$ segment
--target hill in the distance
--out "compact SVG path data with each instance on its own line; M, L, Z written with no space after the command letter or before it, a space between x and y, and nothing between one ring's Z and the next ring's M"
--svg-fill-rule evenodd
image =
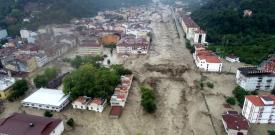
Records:
M85 17L89 17L95 15L98 11L102 10L111 9L115 9L123 7L139 5L145 4L150 2L150 0L0 0L0 27L7 28L10 35L14 35L18 34L18 30L23 27L31 29L35 29L39 26L47 24L60 23L65 23L74 18ZM30 18L31 16L35 16L30 23L24 23L21 21L25 18Z
M275 49L275 36L274 38L275 30L275 0L210 0L210 2L206 4L197 10L192 13L192 17L201 27L207 31L208 37L207 41L213 44L210 47L210 49L216 50L220 55L225 56L229 54L233 54L238 55L241 59L241 61L252 64L258 64L270 54L274 53Z

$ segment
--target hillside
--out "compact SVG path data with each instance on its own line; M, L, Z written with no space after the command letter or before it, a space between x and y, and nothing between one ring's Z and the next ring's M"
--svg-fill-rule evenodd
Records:
M233 54L238 55L241 59L241 61L251 64L259 64L263 59L267 58L269 54L274 53L275 49L275 37L273 36L275 33L275 10L274 12L275 4L275 0L212 0L211 1L192 13L192 17L201 27L207 31L208 35L207 40L212 44L209 48L219 52L221 56L225 56L229 54ZM253 11L251 15L248 14L244 15L244 10Z
M145 4L150 2L150 0L91 0L0 0L0 27L7 28L10 35L14 35L18 34L18 30L23 27L31 29L35 29L39 26L48 24L59 23L65 23L74 18L83 17L87 17L95 15L98 11L102 10L111 9L116 9L121 7L125 7ZM31 18L31 23L22 23L23 18Z

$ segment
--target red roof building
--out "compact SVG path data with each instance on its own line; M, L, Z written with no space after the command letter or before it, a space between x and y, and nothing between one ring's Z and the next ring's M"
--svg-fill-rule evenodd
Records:
M64 126L62 121L61 119L57 119L45 117L43 117L31 115L19 113L13 113L12 115L6 118L0 120L0 134L7 135L61 135L64 130Z
M275 57L271 58L261 64L261 68L262 67L264 71L268 72L272 72L275 73L275 58L273 58Z
M122 110L123 110L121 106L112 106L111 109L110 114L110 118L119 118L121 115L122 114Z
M275 123L275 118L273 117L275 114L275 112L273 111L275 107L275 96L273 95L248 95L250 96L246 96L242 110L242 115L251 123Z
M222 120L225 130L228 135L247 135L248 130L249 126L249 122L246 119L246 118L241 115L237 114L239 113L235 111L229 111L223 114L222 115Z

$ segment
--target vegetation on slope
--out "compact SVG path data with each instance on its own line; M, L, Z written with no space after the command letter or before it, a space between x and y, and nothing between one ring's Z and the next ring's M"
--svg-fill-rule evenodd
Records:
M150 0L92 0L0 0L0 27L7 28L10 35L18 35L20 28L26 28L35 30L39 26L48 24L59 23L67 23L73 18L88 17L96 15L98 11L109 9L116 9L122 7L132 6L144 4L150 2ZM32 15L33 17L30 23L26 22L24 23L22 22L23 18L30 18Z
M275 29L274 25L275 21L275 11L273 10L275 7L275 0L260 0L262 1L254 0L210 0L212 1L192 13L192 17L203 29L207 31L208 36L207 41L213 44L210 48L218 52L223 56L234 54L240 57L241 61L252 64L258 64L270 54L275 51L275 39L273 35L275 33ZM252 16L244 16L244 10L252 10Z

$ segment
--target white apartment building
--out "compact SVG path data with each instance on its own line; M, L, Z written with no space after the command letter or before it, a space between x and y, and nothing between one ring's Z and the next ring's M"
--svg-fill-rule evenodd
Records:
M206 43L206 33L201 29L197 29L199 30L193 31L192 30L191 35L190 39L194 44L201 43L203 44Z
M213 53L209 51L205 50L201 50L199 51L195 51L195 54L194 52L193 57L195 61L196 66L200 69L205 70L203 71L214 72L221 72L222 70L223 64L219 58L218 56L217 56Z
M82 56L93 55L100 55L102 53L103 49L101 45L96 41L85 41L85 42L78 46L78 55Z
M69 95L65 95L62 90L61 90L41 88L35 92L21 102L24 107L29 107L41 109L47 110L60 112L69 102Z
M8 34L6 29L0 29L0 40L5 38L9 35Z
M274 87L275 81L275 74L270 72L262 71L264 70L257 69L257 67L241 67L243 68L238 68L236 75L236 83L241 87L248 91L261 90L267 91L271 91Z
M181 18L181 24L183 29L186 34L186 37L189 38L190 38L192 34L191 35L192 31L194 31L199 30L199 26L191 19L191 17L184 15L182 15Z
M245 99L242 111L242 115L251 123L275 123L275 96L273 95L264 95L260 96L256 95L248 95L250 96L246 96Z
M182 15L181 18L181 24L183 29L186 34L186 38L191 41L192 44L196 44L200 43L204 44L207 43L206 40L206 32L203 31L191 18L191 17L184 15Z
M38 67L42 67L43 66L49 62L48 59L47 55L45 54L37 54L36 56L35 54L35 59Z

